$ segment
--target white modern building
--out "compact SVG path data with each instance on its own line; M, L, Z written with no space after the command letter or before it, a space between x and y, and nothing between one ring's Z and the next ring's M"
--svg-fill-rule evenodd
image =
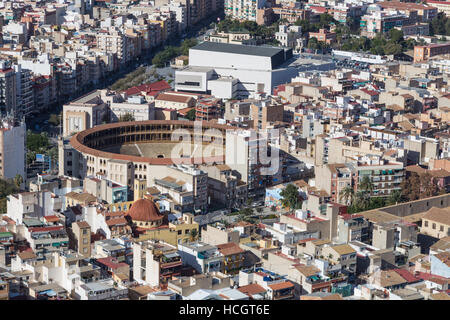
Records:
M321 71L327 71L337 68L332 60L312 60L293 55L293 49L264 46L256 46L209 42L203 42L189 50L189 66L175 71L175 91L183 91L207 93L223 99L255 97L262 93L270 95L276 86L289 82L301 72L314 70Z
M262 93L271 94L273 88L279 84L287 82L293 77L297 75L296 69L287 67L286 62L292 58L292 50L280 48L231 44L210 42L203 42L189 50L189 66L175 72L176 91L207 92L221 98L246 97L252 96L256 93Z

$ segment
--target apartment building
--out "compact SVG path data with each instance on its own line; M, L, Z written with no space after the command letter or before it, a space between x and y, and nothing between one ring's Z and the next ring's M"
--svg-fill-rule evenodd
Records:
M192 210L196 212L204 212L207 210L208 202L208 176L206 172L192 166L184 165L173 165L171 166L159 166L152 171L151 174L152 180L148 181L149 186L153 186L163 193L167 193L176 199L178 205L172 208L181 212ZM184 204L187 206L182 206Z
M430 58L438 55L442 55L450 53L450 43L445 43L443 44L433 44L417 46L414 47L414 63L426 61Z
M72 230L75 240L75 246L74 250L80 254L87 257L91 257L91 228L89 224L85 221L76 222L72 223Z
M228 208L237 208L246 203L248 190L247 185L234 174L231 168L223 163L218 165L202 165L200 168L208 174L208 195L210 200L224 205Z
M344 199L342 191L348 187L352 188L352 177L353 175L351 169L345 164L327 164L319 166L315 166L314 171L315 169L316 186L321 189L322 189L330 195L331 201L343 204L347 204L352 199Z
M225 15L230 17L234 19L243 20L256 21L257 15L257 10L262 9L266 1L264 0L258 0L254 1L248 0L243 1L229 0L225 0L224 4L225 10Z
M117 31L109 32L101 30L100 32L96 33L96 37L98 48L106 53L111 53L116 55L120 63L124 63L130 60L130 56L128 51L127 40L127 36L122 33L123 32Z
M284 109L284 105L276 103L276 102L267 100L260 101L250 104L250 115L253 121L253 129L263 130L267 129L270 125L277 121L283 122Z
M405 174L405 169L403 163L387 161L378 157L363 157L358 162L352 163L348 163L353 173L352 177L355 190L360 190L360 182L367 176L373 185L373 190L370 196L388 196L396 190L400 190L401 189L400 185L404 178Z
M400 27L408 23L408 17L404 14L397 11L374 11L361 17L360 24L361 30L361 34L370 38L375 37L377 33L386 33L391 29L395 27Z
M224 243L217 245L218 250L224 257L222 273L234 275L239 273L240 269L244 267L244 250L240 248L239 244L232 242L230 243Z
M79 98L63 106L63 116L62 120L63 130L63 135L68 136L73 134L93 127L100 124L108 118L107 104L102 101L98 92L94 91Z
M369 240L369 224L367 220L365 220L363 216L356 214L346 214L338 216L338 222L337 226L338 230L337 232L338 238L339 243L347 243L355 241L365 242Z
M290 47L296 49L297 49L301 48L303 43L301 39L302 34L300 26L290 25L279 25L279 30L275 34L275 39L280 42L281 45L285 47Z
M263 194L265 193L264 189L268 181L268 175L273 175L279 172L278 162L276 160L266 159L261 159L261 153L264 148L268 148L267 146L268 142L266 138L253 131L247 130L242 130L240 131L226 132L226 147L225 164L229 166L232 170L236 170L239 174L242 181L248 185L248 194L249 198L253 194ZM257 157L261 160L257 161Z
M327 44L331 44L335 42L336 40L336 34L335 32L331 32L326 29L320 29L319 32L309 32L309 38L316 38L318 42L323 42Z
M193 242L181 244L178 244L178 253L181 257L183 264L190 266L200 273L217 272L221 271L223 268L223 256L220 252L217 247L202 242Z
M84 179L84 190L88 193L93 195L97 198L105 201L110 204L124 202L128 201L128 189L127 185L121 185L107 179L102 175L94 176L89 176Z
M331 263L335 265L339 264L342 272L356 273L356 250L351 247L350 245L346 244L340 244L342 245L327 246L323 247L321 253L324 257L326 259Z
M17 108L19 107L17 104L17 78L16 73L10 61L2 60L0 62L0 112L2 116L19 116Z
M407 14L410 18L410 23L421 22L429 22L437 16L438 10L433 4L428 4L411 3L396 1L385 1L378 3L383 9L394 9Z
M450 236L450 211L449 207L443 208L432 207L432 208L428 210L422 218L422 225L420 231L424 233L433 237L441 239Z
M27 179L25 168L25 145L26 127L25 123L16 122L15 120L4 118L0 124L0 177L4 179L13 179L16 175L20 175L23 179L25 183L26 177Z
M133 278L140 283L149 285L153 287L167 284L173 277L181 276L182 262L181 257L177 252L177 248L174 246L164 242L146 241L133 243Z
M240 238L239 231L225 228L225 226L219 223L214 224L216 225L207 225L206 228L202 230L201 235L201 241L207 244L213 245L217 245L225 243L234 243L239 244Z

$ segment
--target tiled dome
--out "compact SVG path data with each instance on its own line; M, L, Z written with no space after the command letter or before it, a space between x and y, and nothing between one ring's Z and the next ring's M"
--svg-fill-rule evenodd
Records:
M164 216L160 213L158 208L154 202L150 200L146 199L140 199L135 201L128 212L128 216L129 215L133 221L140 221L144 222L149 221L155 221L162 220Z

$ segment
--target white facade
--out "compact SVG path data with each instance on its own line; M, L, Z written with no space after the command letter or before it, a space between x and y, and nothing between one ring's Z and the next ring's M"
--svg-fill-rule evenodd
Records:
M178 254L180 255L184 265L188 265L192 267L201 273L211 272L216 271L220 271L221 269L223 257L215 246L212 246L202 242L194 242L192 243L178 244Z
M224 4L225 10L225 14L230 17L234 19L247 20L252 21L256 21L257 13L257 9L260 9L264 7L266 0L245 0L241 1L231 0L225 0Z
M7 201L7 216L13 220L19 225L23 223L23 216L26 215L30 217L39 218L55 214L54 211L62 209L62 203L61 198L52 196L51 192L24 192L8 196Z
M235 98L242 98L253 97L259 93L271 94L273 89L280 84L287 83L298 74L298 66L292 66L285 62L292 56L291 52L280 48L251 46L209 42L205 42L189 50L189 66L175 72L176 84L175 89L210 93L215 92L224 97L228 97L233 94ZM236 82L225 81L221 79L236 79ZM224 87L219 90L219 86Z
M111 231L106 223L106 221L105 217L102 213L98 213L97 211L97 207L95 206L83 206L82 211L82 220L86 221L90 226L93 233L97 233L100 230L106 237L106 239L111 239Z

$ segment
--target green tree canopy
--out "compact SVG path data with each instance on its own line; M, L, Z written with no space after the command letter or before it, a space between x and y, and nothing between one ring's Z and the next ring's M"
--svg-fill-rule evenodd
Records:
M119 121L120 122L124 122L135 121L135 119L133 115L133 114L127 112L127 113L123 114L125 115L120 115L118 122Z
M281 198L281 202L284 207L288 207L292 210L299 209L301 208L302 202L301 198L299 194L298 187L293 184L288 184L285 189L280 192Z
M193 109L189 110L186 114L186 118L191 121L195 121L196 117L196 112L194 107Z

